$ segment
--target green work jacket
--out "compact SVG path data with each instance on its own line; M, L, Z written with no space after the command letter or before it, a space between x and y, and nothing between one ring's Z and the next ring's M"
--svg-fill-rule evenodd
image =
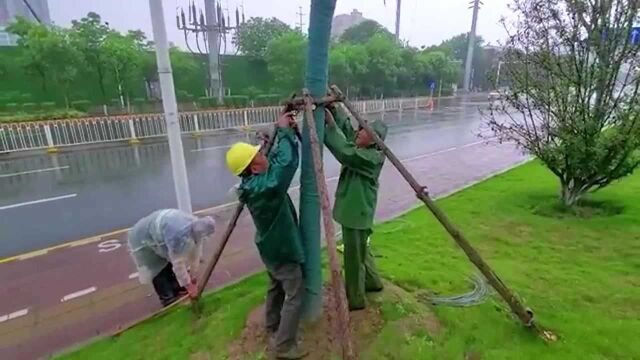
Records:
M355 229L368 229L372 228L377 200L379 184L378 180L385 158L384 154L374 146L366 148L358 148L354 141L357 132L353 128L348 117L340 111L335 113L336 126L327 125L325 131L325 144L332 154L342 165L338 184L333 212L334 219L343 226Z
M263 173L244 177L239 188L239 199L246 205L250 212L256 228L255 241L261 257L267 268L286 263L304 263L304 256L295 208L287 192L298 166L299 158L296 139L293 130L289 128L282 128L277 131L276 142L269 155L269 168Z

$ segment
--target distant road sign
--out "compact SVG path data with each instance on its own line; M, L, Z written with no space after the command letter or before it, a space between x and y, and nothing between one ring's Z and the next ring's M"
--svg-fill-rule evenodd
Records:
M640 43L640 27L634 27L631 29L630 36L630 40L633 45L639 45Z

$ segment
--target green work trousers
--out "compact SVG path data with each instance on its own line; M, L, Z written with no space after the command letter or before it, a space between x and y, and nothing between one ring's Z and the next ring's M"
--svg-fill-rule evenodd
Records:
M374 258L367 244L367 239L371 233L370 229L363 230L350 228L342 226L342 231L344 247L344 265L346 288L346 293L348 300L350 310L355 310L364 309L366 305L365 292L372 292L381 291L383 287L382 282L375 266Z

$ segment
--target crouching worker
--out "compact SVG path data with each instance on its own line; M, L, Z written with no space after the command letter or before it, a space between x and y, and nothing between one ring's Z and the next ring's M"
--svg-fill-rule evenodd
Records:
M152 284L163 306L167 306L187 294L194 298L197 294L197 284L196 277L202 253L203 243L215 232L215 223L212 217L198 218L192 215L176 209L166 209L156 211L137 222L128 234L128 242L129 250L138 270L140 282L144 284Z
M372 137L363 129L354 130L349 119L343 111L335 106L328 106L330 112L326 112L325 144L342 166L336 192L333 213L334 219L342 225L344 264L346 291L350 310L360 310L366 307L365 292L382 291L383 285L375 266L373 256L368 246L368 239L371 234L376 206L379 185L378 181L385 157L375 144ZM387 131L386 125L381 121L376 121L370 124L381 140L385 138Z
M297 337L301 314L304 287L301 263L305 261L298 226L296 211L287 191L295 174L299 161L297 141L292 127L295 123L293 116L287 112L280 117L273 147L267 157L260 150L260 146L255 146L245 143L236 143L227 152L226 159L229 170L235 175L241 177L241 183L238 188L239 200L246 205L250 212L256 228L255 241L262 260L266 267L270 281L266 302L266 330L274 335L271 340L278 359L298 359L307 355L298 348Z

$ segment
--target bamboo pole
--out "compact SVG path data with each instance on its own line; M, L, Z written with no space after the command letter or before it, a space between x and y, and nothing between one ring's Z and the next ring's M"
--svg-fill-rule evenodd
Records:
M517 296L513 293L510 290L469 242L462 232L457 228L431 198L426 191L426 187L419 184L416 179L412 176L401 162L393 153L360 115L352 105L343 96L341 91L337 86L333 85L331 91L335 97L342 99L342 102L355 118L359 124L373 139L386 156L416 193L417 197L421 200L451 236L459 247L462 249L468 258L480 271L491 285L510 307L512 312L519 318L522 323L544 337L550 337L548 332L542 332L534 321L533 312L529 309L524 307Z
M306 102L305 109L305 113L306 125L309 126L311 148L316 182L320 197L322 216L325 233L331 278L330 279L330 286L331 300L334 307L335 314L326 314L333 320L335 327L338 333L333 335L340 341L342 349L342 359L348 360L358 358L354 350L351 336L349 314L344 284L341 275L341 268L338 258L335 237L335 231L328 191L324 174L322 158L320 152L320 143L317 135L315 122L313 112L313 102L306 88L304 94Z

